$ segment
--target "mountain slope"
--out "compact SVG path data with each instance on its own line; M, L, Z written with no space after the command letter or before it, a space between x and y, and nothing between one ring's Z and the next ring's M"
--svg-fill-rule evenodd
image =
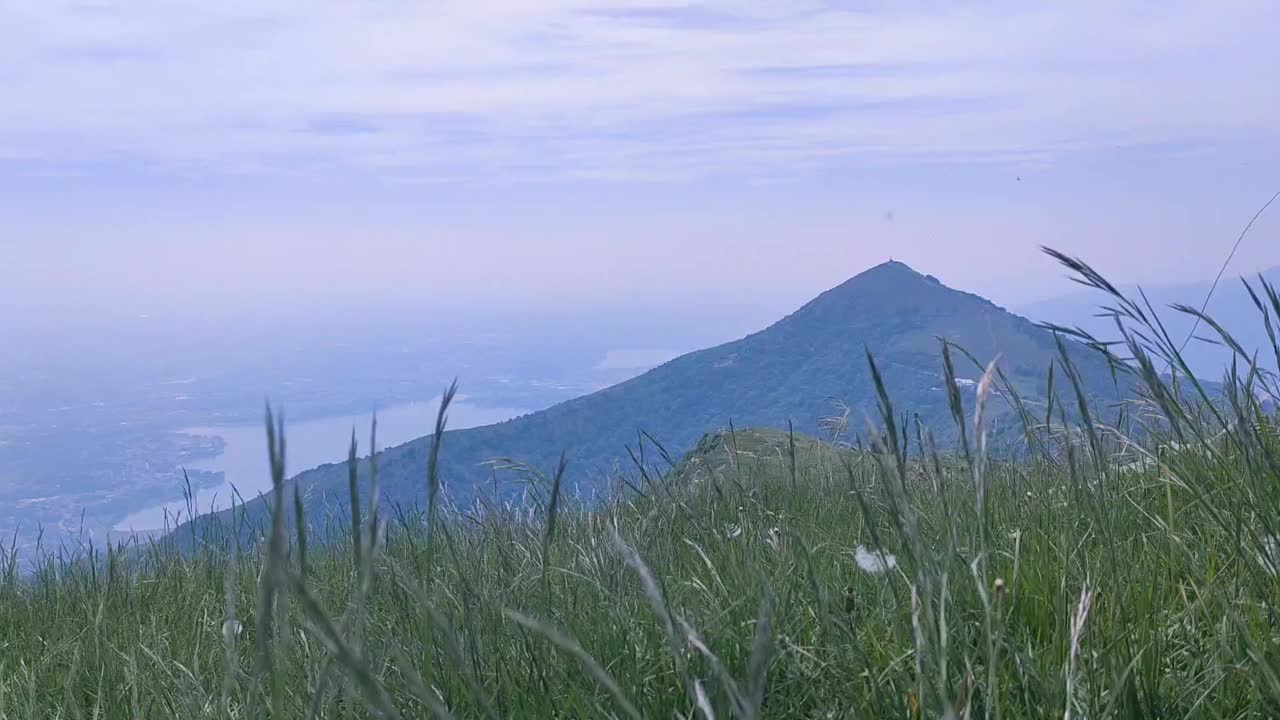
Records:
M1142 289L1174 338L1185 339L1195 324L1194 318L1169 308L1177 303L1199 308L1210 297L1205 313L1225 327L1247 352L1259 351L1259 362L1265 367L1276 369L1274 354L1261 315L1238 277L1225 276L1210 296L1211 282L1147 286ZM1110 304L1110 299L1096 291L1082 291L1037 302L1019 308L1019 312L1035 320L1084 329L1100 339L1110 341L1119 339L1112 318L1098 317L1099 305ZM1193 372L1199 377L1213 381L1220 380L1233 355L1227 347L1192 338L1183 354ZM1260 292L1259 276L1271 285L1280 286L1280 266L1242 278ZM1196 337L1217 340L1217 334L1202 323L1195 331ZM1120 286L1120 290L1130 297L1140 297L1138 286Z
M705 433L733 424L739 427L785 428L790 420L799 432L817 433L820 417L833 414L833 397L851 407L850 428L858 432L875 412L875 392L865 353L872 351L898 410L917 412L945 441L952 427L941 372L940 337L956 342L984 363L999 354L1001 368L1027 397L1043 394L1045 373L1058 352L1051 334L979 297L954 290L900 263L890 262L875 267L826 292L768 328L733 342L684 355L631 380L550 408L495 425L446 432L440 467L447 494L458 504L468 504L476 486L488 486L492 471L484 462L501 456L519 459L550 472L563 450L570 460L568 487L584 494L600 490L614 469L631 469L626 445L635 446L639 432L648 432L674 455L690 449ZM428 437L383 451L378 460L382 497L408 505L424 498ZM311 510L346 501L346 466L334 463L297 476ZM1087 386L1104 390L1113 386L1104 361L1079 348L1074 351ZM981 370L964 357L955 357L958 377L977 379Z

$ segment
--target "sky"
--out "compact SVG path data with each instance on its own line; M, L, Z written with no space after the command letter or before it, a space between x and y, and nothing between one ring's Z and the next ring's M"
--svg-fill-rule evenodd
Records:
M1038 3L986 2L555 0L380 1L262 0L0 0L0 301L12 307L93 306L400 300L504 306L615 301L656 296L691 302L769 295L802 301L876 263L895 258L958 287L1013 304L1071 291L1041 244L1078 254L1118 280L1152 283L1211 279L1246 222L1280 187L1279 5L1269 0ZM1229 270L1241 274L1280 264L1280 207L1273 207L1251 230Z

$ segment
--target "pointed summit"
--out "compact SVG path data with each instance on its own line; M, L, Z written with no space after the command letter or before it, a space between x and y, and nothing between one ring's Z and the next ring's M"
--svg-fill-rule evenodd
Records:
M867 269L855 276L856 277L890 273L907 273L915 275L922 275L905 263L894 259L890 259Z
M874 292L894 289L906 290L915 285L931 282L938 283L932 276L920 273L905 263L893 259L869 268L855 275L831 290L835 292L867 291Z
M895 260L888 260L867 269L855 275L834 289L847 286L881 282L910 281L919 280L930 277L920 273L903 262Z
M770 330L791 325L839 327L854 324L864 326L907 313L928 316L942 315L956 309L984 312L999 309L984 298L949 288L931 275L922 274L903 262L890 260L869 268L821 294L773 326Z
M916 292L930 285L942 287L940 282L931 275L922 274L903 262L890 260L864 270L819 296L816 300L827 294L869 293L894 292Z

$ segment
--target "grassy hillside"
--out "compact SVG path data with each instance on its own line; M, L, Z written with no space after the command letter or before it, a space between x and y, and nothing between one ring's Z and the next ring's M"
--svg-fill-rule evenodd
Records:
M902 479L889 463L799 440L793 477L788 437L747 431L711 438L687 459L664 490L595 513L562 508L553 532L545 514L496 513L475 525L440 525L431 541L419 530L392 533L369 561L356 563L347 542L308 548L305 571L295 542L286 565L294 588L279 601L286 633L270 632L271 677L258 676L263 557L210 554L187 559L155 549L145 574L114 566L94 575L79 571L6 587L0 634L5 640L0 717L244 717L256 688L268 706L275 688L280 717L304 717L317 702L323 717L427 716L485 717L693 717L702 702L717 717L902 717L983 716L999 707L1004 717L1062 718L1069 702L1079 717L1270 717L1280 708L1274 610L1280 585L1260 557L1266 521L1245 508L1277 507L1275 492L1234 453L1210 460L1187 453L1136 475L1092 468L1076 476L1056 463L993 464L985 471L986 512L976 512L976 480L957 462L944 462L940 474L913 464ZM1207 499L1238 512L1221 518ZM1280 452L1272 426L1268 449Z
M629 381L501 424L448 432L448 453L440 459L439 473L450 501L466 508L495 478L490 460L509 457L550 472L564 451L570 462L565 481L575 494L591 495L612 490L610 479L633 464L628 448L639 454L643 443L656 453L655 440L672 455L687 451L704 433L731 425L795 429L815 434L822 418L847 411L848 429L861 434L878 407L866 354L874 352L883 381L902 410L919 415L946 443L954 439L950 403L939 351L941 341L953 342L973 357L955 351L955 367L968 413L982 366L998 356L1008 387L1043 413L1047 371L1060 352L1051 333L976 296L953 290L901 263L889 262L871 269L826 292L776 324L740 340L680 357ZM396 504L421 506L424 500L430 436L382 452L378 458L383 498ZM348 468L335 464L304 472L296 478L307 514L314 519L346 502ZM1067 349L1091 398L1115 399L1119 395L1105 361L1068 340ZM998 421L1007 415L1007 404L998 403L990 410ZM259 502L248 510L261 515L264 506ZM510 474L498 473L497 481L510 480Z
M979 383L982 412L961 415L965 438L950 450L907 457L895 432L878 435L866 449L772 430L738 430L705 436L666 471L632 472L628 490L605 505L579 506L566 491L563 473L529 474L527 504L485 505L475 515L379 515L376 505L358 506L346 524L286 532L285 516L295 511L277 464L272 522L256 528L267 541L237 548L238 532L207 531L199 553L180 552L173 538L134 557L122 552L49 564L27 582L10 570L0 590L0 718L488 717L915 718L1265 718L1280 715L1280 428L1258 398L1280 393L1275 376L1248 371L1231 379L1222 398L1173 386L1156 368L1167 345L1135 341L1128 349L1145 398L1128 417L1140 426L1027 421L1025 455L993 460L984 451L991 383ZM882 385L874 384L884 431L900 417ZM1070 406L1084 400L1064 381L1056 401ZM432 448L448 458L452 434L443 434ZM436 489L440 475L429 470L423 484Z

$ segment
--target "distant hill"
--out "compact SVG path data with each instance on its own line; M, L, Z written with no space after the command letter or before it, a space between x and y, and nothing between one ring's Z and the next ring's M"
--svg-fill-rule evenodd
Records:
M1260 363L1275 370L1275 358L1259 312L1238 277L1225 274L1211 298L1205 313L1226 328L1247 352L1259 351ZM1019 307L1018 312L1036 321L1082 328L1103 340L1118 339L1112 319L1098 316L1100 305L1109 304L1108 298L1098 291L1081 291ZM1193 318L1170 308L1175 302L1199 309L1209 294L1211 282L1147 286L1141 287L1173 336L1180 341L1188 336L1195 322ZM1197 376L1210 380L1221 380L1225 369L1231 358L1231 352L1224 347L1193 338L1187 345L1184 356ZM1263 272L1261 276L1273 285L1280 286L1280 266ZM1195 332L1196 337L1217 340L1217 334L1202 324ZM1138 298L1138 286L1120 286L1121 291ZM1257 276L1246 276L1246 280L1258 290Z
M806 468L811 472L841 471L842 461L855 461L857 452L802 433L790 433L784 430L761 428L746 428L707 433L679 462L672 472L672 477L683 483L721 483L740 474L762 473L786 476L792 466L792 455L797 468Z
M1022 393L1033 402L1044 395L1046 371L1058 354L1052 334L978 296L955 290L898 262L887 262L857 275L765 329L736 341L680 356L644 374L612 387L495 425L446 432L439 470L452 501L466 505L477 487L488 487L493 470L484 463L496 457L516 457L550 473L563 450L570 461L566 487L586 495L600 490L615 469L631 469L627 446L635 447L640 432L650 433L675 457L691 448L707 433L724 427L785 428L790 420L798 433L819 434L820 419L835 413L833 398L849 406L849 429L862 432L875 412L875 391L864 352L872 351L898 411L916 412L945 442L953 430L943 381L939 337L958 343L983 363L999 355L1001 368ZM409 505L424 498L429 437L386 450L378 457L382 497ZM346 465L333 463L297 475L311 512L347 501ZM1115 398L1111 373L1101 358L1071 342L1082 377L1094 392ZM980 368L960 355L954 360L965 396L972 399Z

